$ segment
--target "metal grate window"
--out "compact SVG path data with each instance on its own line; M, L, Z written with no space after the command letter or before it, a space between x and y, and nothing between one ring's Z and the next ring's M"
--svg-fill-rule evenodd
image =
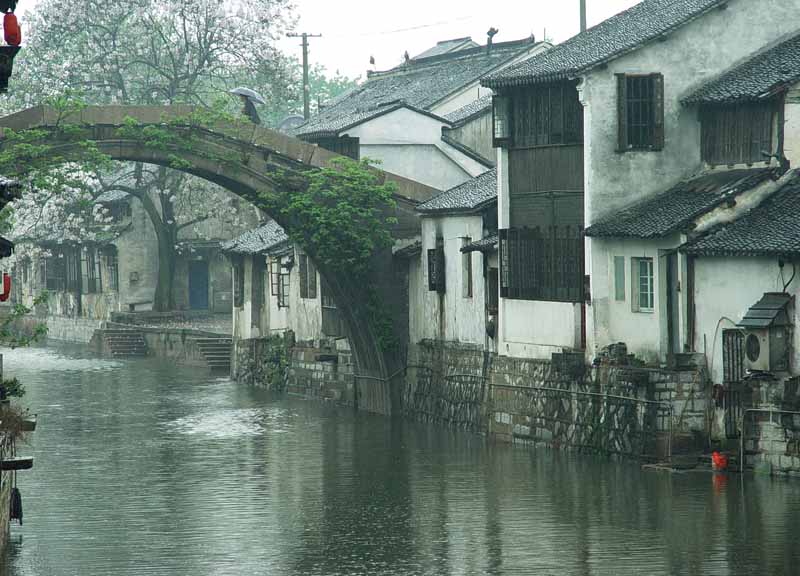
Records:
M437 238L437 247L433 249L429 249L427 253L428 259L428 285L429 291L435 291L440 293L444 293L446 289L445 268L444 242L442 238Z
M539 229L512 229L500 230L501 297L511 299L568 302L580 303L584 301L584 242L582 228L575 226L549 226L544 233Z
M659 150L663 148L664 136L664 107L663 78L662 74L640 75L632 75L618 74L618 111L619 137L618 148L621 152L632 150Z

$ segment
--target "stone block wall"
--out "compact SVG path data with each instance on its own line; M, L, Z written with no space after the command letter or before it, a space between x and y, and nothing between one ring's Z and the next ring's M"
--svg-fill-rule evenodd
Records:
M232 374L235 381L312 398L324 399L352 405L356 402L355 396L353 354L345 339L327 339L297 343L290 331L286 335L234 341L234 359Z
M498 356L471 345L424 341L410 348L408 369L402 395L404 414L412 418L465 428L506 440L654 458L665 456L671 447L674 451L703 448L707 440L706 416L708 385L702 369L677 371L631 367L604 366L589 371L579 355L561 354L548 361Z

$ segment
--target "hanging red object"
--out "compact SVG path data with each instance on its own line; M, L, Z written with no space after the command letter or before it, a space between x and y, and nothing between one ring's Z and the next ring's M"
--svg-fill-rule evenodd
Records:
M16 16L14 13L9 12L4 15L3 25L5 42L9 45L14 46L20 46L22 39L21 29Z
M0 295L0 302L6 302L9 298L11 294L11 276L4 272L3 277L3 291Z

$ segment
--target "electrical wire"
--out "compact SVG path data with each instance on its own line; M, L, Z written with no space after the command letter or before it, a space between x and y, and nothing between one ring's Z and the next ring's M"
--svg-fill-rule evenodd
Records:
M786 293L788 287L791 285L795 278L796 274L796 263L792 261L793 271L792 275L789 280L789 281L784 284L782 292Z

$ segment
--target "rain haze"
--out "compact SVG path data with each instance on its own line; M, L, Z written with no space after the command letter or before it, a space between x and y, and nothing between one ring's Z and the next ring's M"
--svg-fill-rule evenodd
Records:
M338 71L349 77L365 76L372 55L376 63L374 69L383 70L399 65L406 50L412 58L442 40L470 36L482 45L486 42L486 33L492 25L500 31L495 40L500 42L523 38L534 34L538 40L545 37L558 44L579 32L579 0L566 0L562 2L505 0L487 3L476 0L439 0L435 2L416 0L398 2L359 0L336 3L317 0L298 0L296 4L298 17L297 32L323 35L311 41L310 61L324 66L331 72ZM638 3L634 0L587 0L587 25L592 26L613 15ZM282 41L283 50L300 58L299 38L289 38Z

